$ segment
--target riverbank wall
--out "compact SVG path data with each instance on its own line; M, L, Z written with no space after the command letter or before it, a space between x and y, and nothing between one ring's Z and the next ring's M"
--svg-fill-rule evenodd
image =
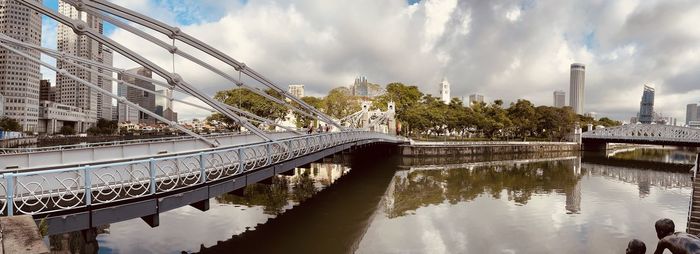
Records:
M572 152L581 150L580 144L571 142L414 142L400 146L402 156L454 156L477 155L499 154L520 153L539 153L562 152Z
M0 140L0 148L13 148L21 146L36 144L37 142L37 137L27 137L23 138L19 138L7 139Z

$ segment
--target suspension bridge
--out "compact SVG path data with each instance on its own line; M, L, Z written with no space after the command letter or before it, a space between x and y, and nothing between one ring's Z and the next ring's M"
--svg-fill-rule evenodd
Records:
M202 67L229 82L233 86L248 90L299 115L333 127L332 131L317 133L282 125L277 120L264 118L240 108L217 101L180 75L170 71L97 31L81 20L73 19L45 6L40 1L18 0L20 4L39 14L50 18L72 29L76 34L95 41L159 76L151 78L128 72L124 69L15 39L7 34L0 34L0 48L54 71L60 76L71 80L131 107L187 135L178 137L34 148L4 149L0 155L0 216L31 215L48 223L50 234L81 230L134 218L141 218L151 226L159 225L158 213L189 205L205 211L209 208L209 199L270 178L340 152L380 144L399 144L407 141L395 135L394 104L390 103L385 111L371 109L370 103L363 103L361 110L342 119L334 119L289 93L247 65L179 29L119 5L104 0L63 0L78 10L133 34L162 49L164 54L177 56ZM84 72L88 72L105 80L158 96L162 95L96 70L102 69L194 97L202 103L194 103L169 97L172 101L224 115L242 128L243 132L234 134L200 135L143 107L28 52L36 52ZM193 54L177 48L174 42L183 43L198 52ZM260 125L282 128L283 132L264 131ZM258 87L270 89L284 97L279 98L266 93ZM205 55L220 62L215 64L194 55ZM171 39L172 44L158 38L153 34L159 34ZM240 75L248 77L253 83L242 83ZM226 66L225 70L214 66Z

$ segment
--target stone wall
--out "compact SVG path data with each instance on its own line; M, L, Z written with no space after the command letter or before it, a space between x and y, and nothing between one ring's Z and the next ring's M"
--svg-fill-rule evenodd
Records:
M28 145L32 145L37 143L37 138L35 137L29 137L25 138L7 139L0 140L0 148L13 148Z
M479 143L472 144L464 143L462 144L426 145L415 144L411 145L401 145L402 156L458 156L471 155L494 154L521 153L536 153L551 152L576 151L580 151L580 145L575 143L539 142L505 142L501 143L495 142L488 144Z

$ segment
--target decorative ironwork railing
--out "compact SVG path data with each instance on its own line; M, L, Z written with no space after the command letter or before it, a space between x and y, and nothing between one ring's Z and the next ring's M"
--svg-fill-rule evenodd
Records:
M599 129L583 133L583 138L600 139L636 140L663 141L695 142L700 143L700 129L699 129L666 125L650 124L631 124L622 126Z
M164 157L143 159L134 161L28 172L6 173L0 176L0 215L9 216L20 214L39 214L85 207L95 204L103 204L170 192L241 174L329 148L361 140L378 140L397 141L397 137L375 132L359 131L317 134L261 143L214 149L210 151Z

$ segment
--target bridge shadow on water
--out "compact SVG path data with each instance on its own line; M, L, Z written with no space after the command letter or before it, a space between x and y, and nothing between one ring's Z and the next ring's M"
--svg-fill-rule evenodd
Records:
M201 249L199 253L241 253L245 252L262 253L288 253L292 251L296 253L342 253L351 252L357 247L371 220L397 168L398 156L390 152L392 148L388 146L378 146L356 151L351 158L352 170L331 185L295 207L260 225L256 226L254 230L243 233L225 241L220 241L217 245Z
M582 163L588 163L608 166L644 169L669 172L684 173L688 173L693 166L692 164L663 162L659 161L626 159L624 158L609 157L595 153L584 153L582 156Z

